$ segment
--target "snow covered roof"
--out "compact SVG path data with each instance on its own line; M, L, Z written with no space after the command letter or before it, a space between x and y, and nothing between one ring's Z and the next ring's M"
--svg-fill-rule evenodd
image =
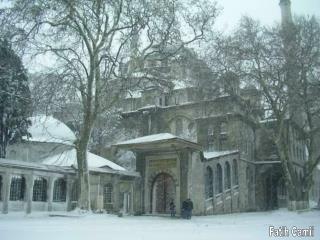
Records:
M156 141L172 139L177 138L175 135L168 133L159 133L161 134L157 134L140 137L133 139L121 142L116 145L123 145L132 144L143 143L156 142Z
M229 151L219 151L205 152L203 153L204 157L204 158L209 159L215 158L223 156L232 154L237 153L238 153L238 150L231 150Z
M46 171L55 172L72 172L73 174L74 170L72 168L68 167L58 166L42 164L42 163L31 162L21 161L23 160L6 159L0 158L0 166L21 167L28 169L34 169Z
M60 121L51 116L41 115L37 115L29 118L32 124L28 130L31 135L29 138L25 137L23 138L29 141L44 142L48 142L61 143L65 144L72 145L76 139L75 135L70 128Z
M70 150L64 151L62 153L45 158L42 162L43 164L59 166L73 166L71 165L77 166L77 161L76 152L75 148ZM111 161L99 156L89 152L88 151L87 156L88 164L89 168L99 168L106 167L110 168L114 170L124 170L126 169L118 165Z
M153 149L157 149L161 148L163 149L174 148L174 149L187 147L197 149L201 149L200 145L194 142L181 138L170 133L158 133L160 134L156 134L140 137L133 139L125 141L120 142L114 145L115 146L132 149L148 150Z

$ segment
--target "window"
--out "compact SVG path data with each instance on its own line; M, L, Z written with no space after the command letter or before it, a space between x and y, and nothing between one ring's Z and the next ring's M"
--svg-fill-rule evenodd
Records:
M228 135L227 124L224 122L222 122L220 126L220 150L226 150L227 148L227 139Z
M110 209L110 205L111 205L113 201L112 202L113 194L113 188L112 184L108 183L110 184L106 184L104 187L103 197L104 201L104 208L106 209Z
M238 173L238 164L236 159L234 159L233 162L233 183L234 185L238 185L239 184Z
M216 185L216 192L218 193L222 193L223 189L222 180L222 168L220 164L218 162L216 169L216 178L217 176Z
M34 180L33 192L33 196L32 200L35 201L45 202L47 199L47 180L41 177L39 177Z
M2 177L0 174L0 201L2 201Z
M183 132L183 124L182 119L178 118L177 120L176 118L175 124L176 130L176 134L177 136L181 136Z
M251 183L250 182L250 169L248 166L246 169L246 174L247 184Z
M211 168L212 167L207 167L205 177L205 189L206 199L214 197L213 196L213 172Z
M213 126L209 126L208 129L207 139L207 143L208 151L213 151L214 149L214 130Z
M225 174L224 178L225 176L224 182L225 180L225 189L230 189L231 187L231 177L230 170L230 166L229 162L226 162L224 168Z
M66 182L63 178L59 178L61 179L57 179L54 183L53 194L53 202L65 202L66 200Z
M22 201L24 200L25 190L26 186L25 179L23 176L15 175L16 176L12 176L11 180L10 193L10 201Z

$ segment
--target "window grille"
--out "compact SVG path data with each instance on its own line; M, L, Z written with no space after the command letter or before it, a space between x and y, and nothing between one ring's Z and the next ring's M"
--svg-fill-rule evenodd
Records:
M207 167L206 171L205 180L205 189L206 199L214 197L213 196L213 173L211 167Z
M104 193L103 191L104 198L103 196L104 202L104 208L106 209L110 209L110 205L111 205L113 201L112 202L113 192L113 188L112 184L108 183L110 184L105 185L104 188Z
M45 202L47 199L47 180L41 177L39 177L34 180L33 192L33 196L32 200L35 201Z
M229 162L226 162L225 165L225 189L230 189L231 187L231 177L230 170L230 166Z
M22 201L24 200L25 190L26 186L25 179L23 176L15 175L16 176L12 176L11 180L10 193L10 201Z
M53 202L65 202L66 200L66 182L63 178L59 178L61 179L57 179L54 183L53 196Z
M223 189L222 180L222 168L220 164L219 163L217 164L216 173L217 178L216 185L216 193L222 193Z

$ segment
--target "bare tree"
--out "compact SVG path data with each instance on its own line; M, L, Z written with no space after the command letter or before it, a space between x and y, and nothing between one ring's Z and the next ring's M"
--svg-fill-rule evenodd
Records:
M129 86L132 72L136 71L139 64L134 64L134 60L141 61L160 53L164 53L167 48L174 47L175 51L164 56L172 55L185 45L201 39L207 29L211 24L217 13L215 5L202 1L186 1L164 0L157 1L137 0L58 0L51 1L45 0L16 0L13 9L15 15L16 25L24 29L34 53L50 54L55 61L54 71L59 77L58 85L75 89L73 98L81 103L80 111L81 115L80 130L75 145L77 152L78 173L80 186L80 194L78 206L83 209L90 209L89 171L86 154L92 131L98 117L112 107L118 100L121 92ZM130 70L125 74L119 74L119 64L126 58L131 58Z
M289 29L278 26L270 28L264 27L252 19L244 17L235 32L228 36L220 36L215 39L210 46L211 51L207 61L221 74L233 73L240 79L243 85L253 85L263 94L263 104L267 120L272 120L273 127L272 132L272 138L277 150L284 174L289 195L289 201L307 201L310 188L312 184L312 174L314 169L320 161L320 155L315 143L319 141L319 95L315 92L319 92L320 46L319 42L320 34L319 21L313 17L309 18L299 17ZM290 147L290 128L298 131L297 139L306 144L309 153L307 161L303 162L304 176L302 180L296 173ZM257 106L239 96L233 95L244 111L243 119L255 129L264 127L259 121L256 114Z

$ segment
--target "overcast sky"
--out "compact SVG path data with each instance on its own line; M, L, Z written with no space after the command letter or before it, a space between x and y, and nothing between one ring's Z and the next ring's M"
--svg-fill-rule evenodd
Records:
M219 29L223 29L230 30L237 24L239 20L242 15L247 15L252 17L261 21L261 23L270 25L276 21L280 21L280 13L279 0L216 0L219 6L223 8L221 15L217 18L216 25ZM300 14L309 15L315 15L320 17L320 0L291 0L292 12L293 14L302 15Z

